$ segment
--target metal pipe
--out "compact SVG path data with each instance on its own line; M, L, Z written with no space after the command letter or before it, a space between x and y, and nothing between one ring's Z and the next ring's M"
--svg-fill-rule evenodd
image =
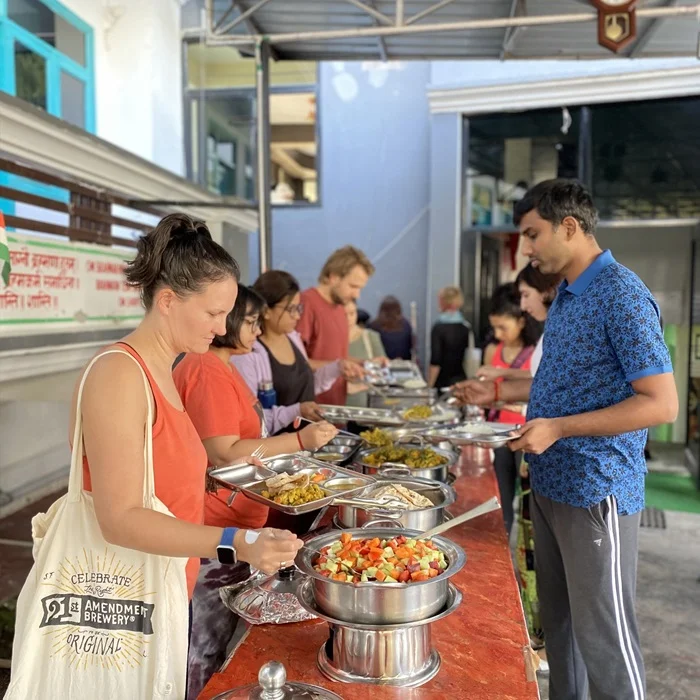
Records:
M363 3L358 0L345 0L349 3L365 12L379 22L385 25L393 26L392 20L386 15L372 7Z
M229 31L237 26L269 2L271 0L259 0L259 1L226 25L220 28L217 33L221 35L225 35Z
M213 34L214 28L213 18L214 16L214 9L213 0L205 0L205 27L207 35Z
M221 26L228 18L233 11L237 6L235 2L231 0L229 8L219 20L214 27L214 31L217 31Z
M259 255L260 273L265 272L271 268L271 205L270 172L271 153L270 148L269 91L269 62L270 46L265 40L259 40L255 46L256 70L256 129L257 151L257 183L259 210Z
M404 0L396 0L395 23L396 26L399 27L404 25Z
M402 26L366 27L352 29L298 32L267 35L266 39L272 44L283 43L292 43L317 40L322 41L335 39L406 35L488 29L504 29L508 27L524 27L593 22L597 20L597 12L584 12L571 14L510 17L430 24L416 26L406 23ZM691 6L653 7L636 9L637 17L652 19L660 17L674 17L688 15L700 15L700 3ZM249 45L255 43L257 38L253 36L223 36L213 35L207 38L213 44Z
M441 0L441 1L413 15L405 21L405 25L410 25L431 14L456 1L454 0Z

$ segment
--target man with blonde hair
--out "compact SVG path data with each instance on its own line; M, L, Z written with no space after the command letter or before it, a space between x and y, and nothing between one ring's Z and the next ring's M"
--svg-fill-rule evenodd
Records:
M349 332L344 306L351 301L357 301L375 268L368 258L361 250L349 245L333 252L324 265L320 273L317 286L304 291L301 296L304 312L297 328L304 342L312 368L316 369L328 363L341 359L348 359L349 343ZM347 394L346 379L362 377L361 368L347 361L344 365L345 376L338 379L330 390L316 397L319 403L338 405L345 405Z

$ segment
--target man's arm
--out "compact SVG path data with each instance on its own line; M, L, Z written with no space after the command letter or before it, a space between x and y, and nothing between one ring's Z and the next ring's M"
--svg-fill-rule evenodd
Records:
M454 394L462 403L483 406L490 406L496 402L496 382L492 381L468 380L455 385ZM507 403L528 402L532 383L532 378L516 379L503 381L498 388L498 401Z
M635 395L615 405L594 411L571 416L548 419L536 419L527 423L519 432L520 438L508 444L512 451L522 450L528 453L541 454L561 438L585 436L613 436L675 421L678 413L678 397L673 374L666 373L644 377L632 382Z
M613 406L595 411L557 419L563 437L588 436L610 436L645 429L650 427L675 422L679 407L678 396L673 374L667 373L642 378L631 383L636 395Z

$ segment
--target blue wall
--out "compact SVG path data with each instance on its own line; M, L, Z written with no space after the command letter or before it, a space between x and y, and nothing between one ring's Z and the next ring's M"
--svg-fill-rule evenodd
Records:
M423 338L427 291L430 182L430 119L426 90L430 75L430 64L413 62L373 69L362 63L326 63L321 65L318 110L320 125L320 205L295 208L273 208L272 266L292 272L305 288L314 285L325 259L337 247L350 243L365 251L378 268L360 299L360 307L374 315L382 298L389 293L398 297L408 318L410 301L417 301L420 326L419 339Z

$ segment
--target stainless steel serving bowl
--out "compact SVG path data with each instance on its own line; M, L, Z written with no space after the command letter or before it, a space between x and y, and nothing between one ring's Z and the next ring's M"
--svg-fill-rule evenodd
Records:
M363 624L397 624L422 620L437 614L447 603L449 579L461 570L466 562L466 553L450 540L441 536L432 537L433 542L444 552L448 565L444 573L426 581L407 584L370 582L356 584L334 581L321 575L314 569L313 562L322 548L339 540L339 533L335 531L311 538L299 552L295 561L298 568L311 579L314 599L323 612L338 620ZM421 533L414 530L371 527L346 530L354 538L386 538L402 535L413 538L420 538Z
M366 489L359 497L367 499L377 490L393 483L397 483L407 488L419 492L434 503L433 507L399 511L393 510L389 507L369 510L356 506L344 504L338 506L338 524L345 528L357 528L378 519L387 518L394 519L401 527L422 532L431 529L444 522L446 509L450 507L456 500L456 491L450 486L441 482L414 477L380 477L377 482Z
M382 465L374 465L366 462L366 458L383 448L372 448L359 451L354 460L355 464L361 467L363 473L373 475L398 475L416 477L439 481L446 482L450 468L456 463L459 455L452 450L446 450L425 445L425 449L431 449L448 460L444 464L433 467L418 468L410 467L399 462L387 462L392 471L390 471ZM416 445L400 445L409 448L422 449ZM401 468L399 472L394 471L397 467Z

